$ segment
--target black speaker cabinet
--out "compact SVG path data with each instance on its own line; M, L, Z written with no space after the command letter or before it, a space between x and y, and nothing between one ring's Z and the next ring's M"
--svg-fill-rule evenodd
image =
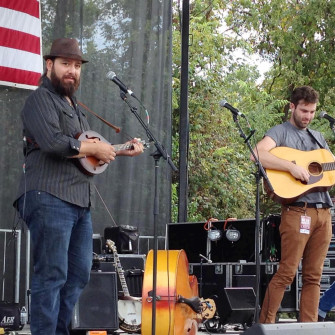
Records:
M315 322L313 323L282 323L272 324L255 324L242 334L249 335L333 335L335 332L335 323L331 322Z
M251 324L252 322L255 310L255 304L256 300L255 295L253 288L246 287L244 288L224 288L224 293L222 297L222 304L226 307L223 311L222 316L221 323L232 323Z
M199 254L207 256L215 263L226 262L241 262L239 261L251 262L255 262L255 219L243 219L231 221L220 221L212 222L214 229L219 230L222 235L220 239L215 241L208 241L208 232L205 228L206 222L184 223L169 223L167 226L167 248L177 250L184 249L190 263L199 263L201 260ZM235 242L229 241L225 234L227 230L232 228L239 231L240 235L239 239Z
M253 262L248 264L231 264L231 287L252 287L256 291L257 286L256 277L256 266ZM261 263L260 267L259 300L262 305L265 294L267 288L269 283L273 276L276 272L278 268L278 263ZM296 305L297 297L296 293L297 287L297 281L295 277L293 281L286 289L280 306L279 311L283 312L296 311Z
M122 268L124 270L124 274L126 282L130 295L134 297L141 297L142 293L143 279L146 255L128 254L120 254L119 257ZM116 272L116 270L113 263L114 259L113 255L106 255L103 257L104 261L101 261L95 264L95 270L106 272ZM119 295L123 295L122 286L118 275L117 278L117 286Z
M74 309L72 317L71 326L72 330L116 330L119 328L118 321L118 311L117 307L118 299L117 293L116 274L115 272L93 272L92 270L89 283L88 284L83 291Z

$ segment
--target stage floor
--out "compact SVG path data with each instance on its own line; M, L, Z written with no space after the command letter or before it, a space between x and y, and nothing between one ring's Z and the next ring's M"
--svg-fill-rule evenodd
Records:
M224 332L211 332L207 331L204 329L200 329L198 332L199 335L207 334L241 334L245 331L243 329L239 329L235 328L240 326L239 325L227 325L226 327L225 325L226 331ZM30 329L29 325L25 325L23 329L19 331L13 332L10 335L18 334L23 335L31 335ZM127 333L121 330L119 330L107 334L116 334L114 335L123 334L127 335L131 333ZM83 334L81 333L77 333L73 332L73 334Z

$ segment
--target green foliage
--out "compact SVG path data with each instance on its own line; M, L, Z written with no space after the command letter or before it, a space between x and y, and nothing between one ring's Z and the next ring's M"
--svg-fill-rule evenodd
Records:
M259 91L256 84L259 74L255 66L249 64L248 58L238 57L232 57L231 53L234 48L235 42L233 38L222 33L223 8L226 6L224 1L205 2L195 1L191 10L190 32L192 36L192 43L190 47L189 66L189 120L190 124L189 145L189 199L188 216L190 221L206 220L210 217L216 217L222 219L229 217L254 217L255 203L255 167L249 158L250 152L240 135L239 126L247 137L257 124L259 128L256 132L257 136L262 136L270 121L274 123L280 118L279 109L284 103L275 99L267 93ZM177 153L179 137L179 114L178 105L180 90L180 29L176 23L173 44L174 49L173 76L173 135L174 153ZM220 97L230 101L244 113L250 121L240 119L240 124L234 123L230 112L219 106ZM177 180L174 180L173 192L177 192ZM173 197L174 204L172 208L176 208L177 197ZM174 16L174 22L179 24L179 19ZM176 210L173 214L175 221L177 216ZM175 14L180 14L176 9Z
M219 107L219 101L224 98L246 115L248 121L240 119L241 127L247 136L253 129L255 133L251 138L252 146L262 138L267 129L289 118L288 99L293 89L300 85L311 85L320 92L320 107L335 115L334 101L335 97L335 46L333 33L335 29L335 2L326 0L299 1L269 0L204 1L193 0L190 9L190 25L191 43L189 51L189 116L190 124L189 165L189 221L203 220L213 216L222 219L229 217L254 217L256 188L255 177L256 168L249 158L250 152L240 135L238 125L233 122L230 112ZM173 139L174 153L178 153L179 129L180 63L180 15L181 11L176 2L174 6L173 63ZM332 149L334 149L334 134L324 120L315 119L311 127L324 133ZM251 61L251 54L257 53L261 59L272 62L272 67L261 81L258 67ZM262 214L279 213L279 206L262 193L261 198ZM177 179L173 190L177 192Z

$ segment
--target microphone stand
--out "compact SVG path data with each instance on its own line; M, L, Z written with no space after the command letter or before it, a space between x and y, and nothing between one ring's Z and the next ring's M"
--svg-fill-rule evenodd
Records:
M156 294L157 288L157 252L158 248L157 227L157 218L159 213L158 188L158 170L159 166L158 163L160 158L162 157L168 162L173 172L178 171L164 147L158 142L145 123L142 119L137 112L137 108L131 105L127 98L126 94L120 89L120 96L122 100L124 100L129 107L131 111L135 116L145 131L147 135L149 142L153 142L157 150L150 155L154 158L155 173L154 184L154 208L153 212L154 216L154 236L153 259L153 279L152 302L152 335L155 335L156 331L156 301L158 298Z
M240 136L244 139L244 143L246 143L254 159L257 170L255 174L256 180L256 199L255 208L256 206L255 214L256 218L255 229L255 241L256 275L256 296L254 318L253 323L259 323L259 297L260 275L260 238L259 234L260 230L260 181L263 176L269 188L269 190L273 191L273 188L271 184L261 163L255 153L251 145L249 140L254 134L256 130L251 130L250 135L246 136L242 129L240 125L236 114L233 114L233 118L239 130Z
M330 127L334 135L335 135L335 133L334 122L332 121L330 121Z

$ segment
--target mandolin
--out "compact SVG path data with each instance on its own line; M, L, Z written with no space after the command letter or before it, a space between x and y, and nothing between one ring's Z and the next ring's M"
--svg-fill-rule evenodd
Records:
M140 332L141 328L141 319L142 299L140 298L130 296L130 295L124 273L117 251L115 244L111 239L107 239L106 244L109 249L113 252L114 260L114 265L118 273L123 292L123 296L118 298L118 306L119 328L129 333L136 333Z
M94 175L99 174L103 172L107 169L108 165L102 161L92 156L86 156L88 157L77 158L81 169L85 174L90 175ZM113 145L107 141L104 137L95 131L90 130L82 133L76 138L80 141L84 141L90 139L96 139L97 141L101 141ZM115 151L128 150L133 149L133 145L128 143L124 144L113 144ZM143 144L144 148L145 149L149 147L148 143L144 141L138 141Z

